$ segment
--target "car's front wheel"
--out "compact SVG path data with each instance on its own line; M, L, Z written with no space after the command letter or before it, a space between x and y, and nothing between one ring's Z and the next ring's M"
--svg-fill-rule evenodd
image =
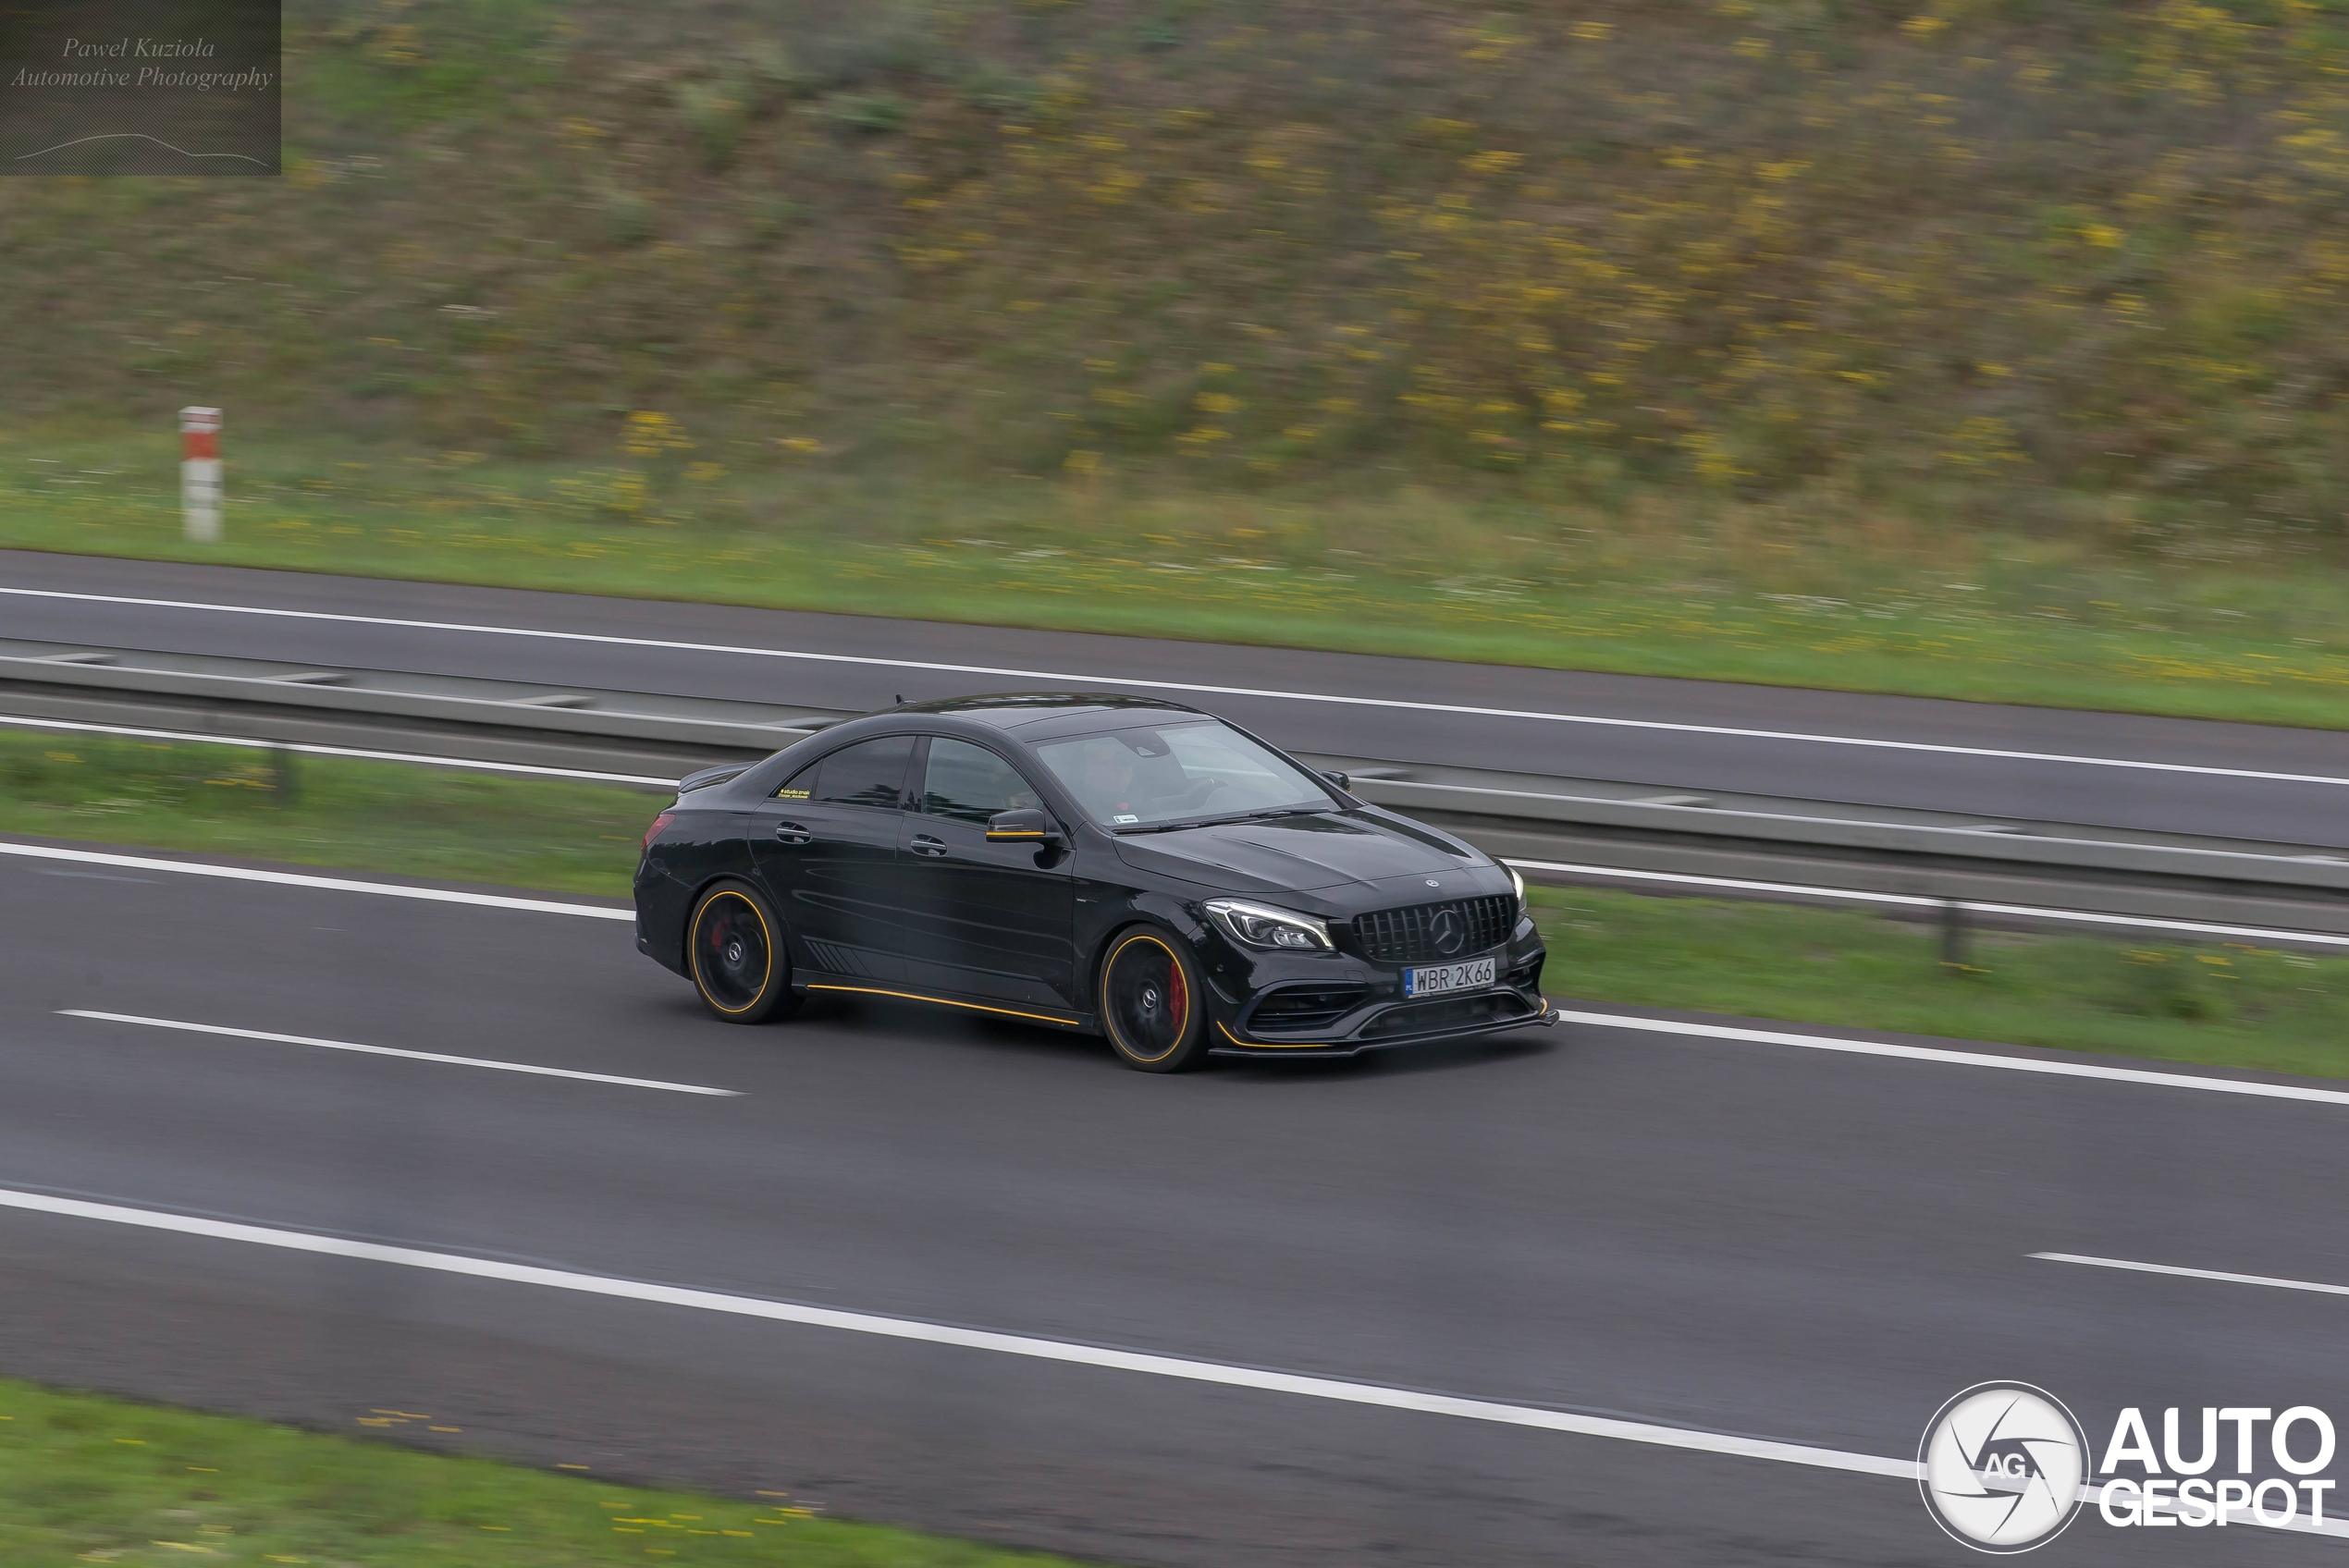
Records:
M780 923L762 896L744 884L720 883L705 893L695 906L689 929L688 949L691 972L703 1002L715 1016L731 1023L755 1023L787 1013L796 1002L790 986L790 968Z
M1102 1025L1113 1047L1127 1064L1143 1072L1170 1072L1190 1070L1204 1061L1211 1046L1206 1002L1198 974L1180 939L1160 926L1142 925L1122 933L1111 944L1102 963L1101 995Z

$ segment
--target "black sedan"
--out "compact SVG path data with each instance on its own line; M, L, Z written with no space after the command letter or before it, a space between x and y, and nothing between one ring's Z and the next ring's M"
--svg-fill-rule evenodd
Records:
M782 1017L812 993L860 993L903 998L1104 1035L1126 1063L1148 1072L1185 1071L1214 1053L1333 1056L1556 1022L1539 988L1544 953L1517 875L1460 840L1355 798L1344 775L1316 773L1236 726L1178 704L1127 696L1049 693L916 703L830 727L762 762L694 774L648 830L634 884L638 949L694 982L711 1013L736 1023Z

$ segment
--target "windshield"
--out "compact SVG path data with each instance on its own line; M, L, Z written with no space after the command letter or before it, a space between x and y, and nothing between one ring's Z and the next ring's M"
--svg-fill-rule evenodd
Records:
M1093 821L1114 828L1291 809L1327 810L1332 801L1318 782L1279 755L1218 721L1203 720L1125 729L1040 743L1034 750Z

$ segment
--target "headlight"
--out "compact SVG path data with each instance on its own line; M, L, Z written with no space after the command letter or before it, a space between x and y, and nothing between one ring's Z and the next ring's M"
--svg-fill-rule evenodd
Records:
M1215 899L1205 901L1204 909L1224 934L1244 947L1286 950L1334 950L1325 922L1314 916L1233 899Z
M1521 915L1529 912L1528 900L1526 885L1520 874L1512 866L1504 865L1512 880L1519 911Z

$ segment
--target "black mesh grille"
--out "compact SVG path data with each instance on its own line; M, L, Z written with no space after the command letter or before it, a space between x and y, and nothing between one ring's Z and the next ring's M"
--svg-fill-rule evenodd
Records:
M1247 1026L1255 1031L1280 1032L1324 1028L1360 1004L1369 993L1366 986L1292 986L1269 993L1260 999L1247 1019Z
M1505 942L1515 924L1517 906L1513 895L1494 895L1419 905L1355 916L1352 922L1356 943L1364 958L1391 965L1435 962L1485 951ZM1437 945L1439 915L1451 911L1461 934L1459 942L1440 949Z

